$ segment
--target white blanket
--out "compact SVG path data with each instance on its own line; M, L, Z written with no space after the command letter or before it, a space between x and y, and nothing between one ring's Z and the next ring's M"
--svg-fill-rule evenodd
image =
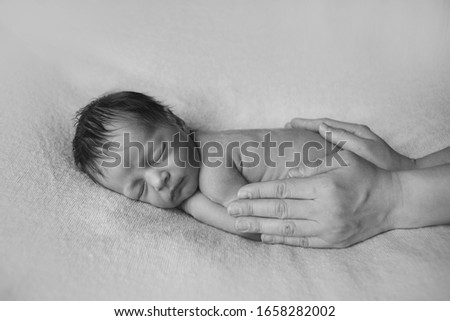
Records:
M257 0L211 1L102 1L1 1L0 6L0 100L1 104L0 251L0 299L11 300L45 299L184 300L273 300L398 299L403 300L450 299L450 226L388 232L344 250L320 250L268 245L246 240L199 223L181 211L157 209L147 204L134 202L96 185L75 168L71 151L74 112L93 98L110 90L133 90L148 93L172 106L175 112L196 128L230 129L235 128L282 127L291 117L327 117L367 124L399 151L415 158L450 145L450 7L447 1L267 1Z

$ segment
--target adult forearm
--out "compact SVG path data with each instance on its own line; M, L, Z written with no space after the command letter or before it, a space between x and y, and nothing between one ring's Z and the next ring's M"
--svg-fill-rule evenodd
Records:
M393 172L397 179L398 189L397 205L392 212L391 219L393 228L415 228L435 225L450 224L450 164L447 164L428 168L408 171Z
M450 147L448 147L441 150L416 160L416 168L426 168L441 165L450 163Z

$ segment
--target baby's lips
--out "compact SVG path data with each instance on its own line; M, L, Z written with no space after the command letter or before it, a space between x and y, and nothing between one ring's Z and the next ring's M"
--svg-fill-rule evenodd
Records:
M182 179L178 181L174 188L170 191L170 199L173 201L174 198L176 193L177 193L180 188L182 183L184 179L183 177Z

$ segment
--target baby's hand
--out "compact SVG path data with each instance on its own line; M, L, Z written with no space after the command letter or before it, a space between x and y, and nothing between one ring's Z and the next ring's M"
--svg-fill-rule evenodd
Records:
M318 119L309 119L295 118L285 125L286 128L299 128L319 132L321 136L331 143L337 144L341 142L345 142L342 148L350 151L367 160L381 168L388 170L408 170L413 169L417 166L415 160L409 158L397 152L393 149L381 138L373 132L367 126L356 124L338 121L326 118Z

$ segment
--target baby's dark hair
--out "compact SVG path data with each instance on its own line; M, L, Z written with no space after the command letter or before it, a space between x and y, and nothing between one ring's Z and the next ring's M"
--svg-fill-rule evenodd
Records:
M148 128L154 128L157 126L173 126L183 129L185 125L184 121L172 113L170 109L151 97L141 93L128 91L121 91L102 96L94 100L77 112L75 120L76 132L72 144L74 157L76 166L95 181L94 174L103 175L97 165L96 160L104 158L103 147L111 136L115 128L111 125L115 122L122 120L136 122L136 125L142 125Z

